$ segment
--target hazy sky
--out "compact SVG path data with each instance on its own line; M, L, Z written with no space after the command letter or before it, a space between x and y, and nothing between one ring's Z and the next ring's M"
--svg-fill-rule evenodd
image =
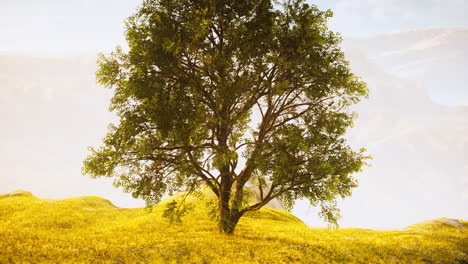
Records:
M141 1L120 0L0 0L0 44L0 51L15 52L38 55L78 55L112 50L116 44L124 44L123 28L124 28L123 20L132 14Z
M468 0L320 0L316 1L308 1L316 4L323 9L333 9L335 16L329 24L336 30L348 37L353 36L366 36L404 30L420 28L461 27L468 28Z
M0 0L0 51L39 55L71 55L95 53L101 51L111 51L116 44L124 44L123 29L122 21L132 13L141 1L137 0L21 0ZM330 22L330 27L342 33L345 37L358 36L364 36L417 28L452 27L461 27L468 28L468 0L320 0L308 2L317 4L321 9L332 9L336 15Z

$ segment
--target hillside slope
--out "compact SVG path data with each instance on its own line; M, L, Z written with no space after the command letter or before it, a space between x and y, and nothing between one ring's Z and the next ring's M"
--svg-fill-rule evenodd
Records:
M27 192L19 191L0 196L0 263L414 263L468 263L468 222L449 220L439 220L416 225L402 231L376 231L360 229L311 229L295 217L283 211L267 208L246 215L240 222L234 235L230 236L218 233L214 222L208 218L206 204L209 198L191 198L188 202L194 205L194 209L185 217L182 225L170 227L161 216L166 201L149 212L143 208L133 209L118 208L107 200L97 197L81 197L62 200L40 199Z

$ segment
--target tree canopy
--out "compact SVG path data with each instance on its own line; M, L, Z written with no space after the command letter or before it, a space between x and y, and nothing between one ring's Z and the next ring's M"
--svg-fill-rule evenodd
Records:
M269 0L145 0L137 12L126 20L126 37L130 50L126 53L119 47L108 56L100 55L97 77L99 83L114 90L110 108L121 120L116 124L111 124L101 147L93 149L84 162L83 173L95 177L115 177L116 185L151 204L158 203L164 194L180 191L192 191L201 186L207 186L217 197L217 212L220 230L231 234L241 216L246 212L259 209L273 199L278 198L290 209L296 199L306 198L314 205L321 207L323 219L336 224L339 214L336 205L337 197L347 197L358 184L353 176L365 163L364 149L353 151L343 137L356 116L349 108L369 93L364 83L352 73L340 47L341 37L327 28L326 22L332 15L332 11L323 11L301 0L289 0L281 3ZM260 194L259 202L247 199L246 188L254 189Z

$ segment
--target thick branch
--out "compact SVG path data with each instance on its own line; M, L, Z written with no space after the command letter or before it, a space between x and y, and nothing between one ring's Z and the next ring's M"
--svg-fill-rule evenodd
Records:
M187 151L187 154L192 165L198 170L199 174L198 174L210 188L218 197L219 195L219 184L215 177L208 171L201 167L193 156L191 152L192 151ZM206 172L208 176L205 174Z

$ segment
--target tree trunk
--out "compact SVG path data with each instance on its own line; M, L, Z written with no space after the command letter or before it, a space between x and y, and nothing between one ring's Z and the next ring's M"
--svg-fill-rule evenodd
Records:
M218 223L220 231L227 233L232 233L234 229L235 225L236 224L232 225L231 217L231 213L230 202L231 198L232 180L229 174L228 168L226 166L221 172L221 179L219 191L218 204L219 223Z
M226 215L220 215L219 228L221 232L228 234L232 234L239 220L241 215L237 213L238 214L231 214L230 215L229 210Z

